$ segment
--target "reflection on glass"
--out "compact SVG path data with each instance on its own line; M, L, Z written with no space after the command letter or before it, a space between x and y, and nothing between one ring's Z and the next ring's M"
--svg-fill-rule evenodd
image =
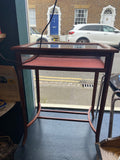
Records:
M103 47L99 46L101 45L93 44L81 44L75 43L77 44L73 43L75 44L63 43L58 43L60 44L56 43L42 43L41 46L41 48L61 48L65 49L63 48L67 49L65 48L76 49L103 49ZM40 48L40 44L38 42L37 44L31 45L28 47L35 48Z
M80 48L78 49L82 48L86 48L86 46L82 44L80 45L73 45L73 48Z
M51 43L50 48L60 48L60 45L56 44L52 44Z

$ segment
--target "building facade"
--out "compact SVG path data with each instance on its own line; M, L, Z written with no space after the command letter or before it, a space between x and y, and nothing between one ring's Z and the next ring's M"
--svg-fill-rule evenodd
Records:
M55 11L54 15L50 24L47 28L45 32L45 34L50 35L67 35L69 30L72 29L72 28L74 24L85 23L101 23L108 24L117 28L120 29L120 0L73 0L58 0L55 10ZM34 26L38 29L37 30L41 32L49 21L53 10L54 4L54 0L28 0L29 12L30 21L30 25Z

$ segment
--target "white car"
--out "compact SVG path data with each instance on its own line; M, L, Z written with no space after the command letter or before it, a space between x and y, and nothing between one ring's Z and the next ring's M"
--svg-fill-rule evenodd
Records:
M41 35L37 30L36 28L32 27L30 27L30 43L37 42L39 42L40 41ZM52 40L50 36L44 35L42 37L42 42L51 42Z
M102 43L110 45L117 47L119 47L120 49L120 30L119 30L114 27L108 26L110 25L100 24L94 24L90 23L92 24L82 24L74 25L72 30L70 30L68 36L67 35L67 40L68 42L72 42L89 43Z

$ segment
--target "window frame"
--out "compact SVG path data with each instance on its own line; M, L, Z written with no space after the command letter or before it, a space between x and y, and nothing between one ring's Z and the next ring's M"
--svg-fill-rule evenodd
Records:
M36 27L36 12L35 8L29 8L29 25L33 27Z
M77 24L86 24L87 23L88 13L88 9L75 9L74 12L74 22L75 26ZM76 16L79 15L78 17ZM84 16L79 16L82 15ZM77 21L75 20L78 19ZM80 12L81 10L81 14ZM77 12L78 12L78 13L77 14Z

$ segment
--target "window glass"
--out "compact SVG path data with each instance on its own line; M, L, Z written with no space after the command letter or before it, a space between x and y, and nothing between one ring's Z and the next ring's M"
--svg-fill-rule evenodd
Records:
M58 14L58 11L55 7L54 14ZM53 8L50 10L50 14L52 14L53 10Z
M110 9L106 9L104 13L105 14L112 14L112 11Z
M108 33L112 33L114 30L114 28L108 26L115 26L115 28L120 29L119 22L119 15L117 11L119 11L118 7L119 5L117 1L113 4L112 2L106 4L104 1L90 1L86 2L83 0L57 0L56 7L54 8L54 4L55 0L28 0L28 8L29 26L33 34L30 35L30 43L34 43L41 37L41 33L44 31L42 38L47 39L48 42L54 42L54 41L62 43L70 42L71 43L76 43L81 37L88 38L90 43L99 43L103 44L107 42L110 44L120 37L112 41L112 36L105 41L104 32ZM78 105L78 108L91 105L91 98L94 82L94 73L87 72L55 71L40 70L40 100L43 107L48 106L61 107L64 103L69 109L70 105L74 105L74 107ZM44 29L50 19L52 13L54 9L54 14L52 19L48 26ZM87 31L95 32L95 36L90 34L86 36ZM114 64L116 71L115 71L113 66L113 72L117 72L120 67L116 67L116 62ZM75 30L79 30L81 32L76 34L75 35ZM120 33L114 33L116 37ZM82 30L86 31L85 34L80 34L84 31ZM99 79L100 80L103 73L101 73ZM107 107L110 102L108 98ZM98 82L98 92L100 87ZM54 47L58 47L58 45L53 45ZM70 32L73 28L74 32ZM82 39L83 42L87 39ZM116 57L119 54L115 54ZM97 25L92 25L95 23ZM34 91L36 92L36 87ZM99 34L96 32L99 31ZM36 85L35 79L33 79L35 82ZM78 26L82 26L81 28Z
M88 25L86 26L85 26L79 29L79 30L83 30L96 31L101 31L101 26L99 25Z
M78 24L87 23L87 13L88 13L87 9L75 9L75 24Z
M36 16L35 9L34 8L30 8L29 11L29 25L32 26L36 26Z
M115 28L108 26L103 26L103 31L106 32L114 32L115 30Z
M30 33L33 34L41 34L35 29L37 28L31 27L30 28Z

